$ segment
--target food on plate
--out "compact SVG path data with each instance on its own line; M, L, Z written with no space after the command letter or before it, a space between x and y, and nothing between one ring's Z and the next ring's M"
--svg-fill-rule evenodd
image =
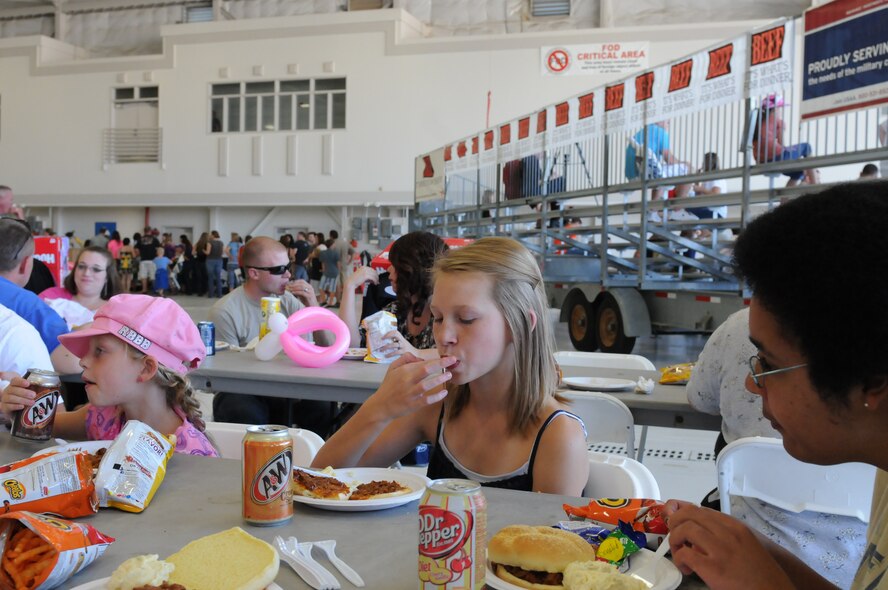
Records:
M157 586L167 581L175 566L168 562L159 559L157 554L151 555L141 555L126 560L114 571L107 585L107 590L132 590L136 588L147 586Z
M167 463L175 450L175 437L167 437L142 422L135 420L128 420L120 433L108 447L106 454L109 460L100 462L95 481L95 485L100 507L111 507L130 512L141 512L147 507L165 477Z
M351 500L366 500L377 499L396 496L409 493L413 490L395 481L375 481L359 484L352 492L348 499Z
M91 526L61 519L51 515L37 514L25 511L17 511L0 516L0 587L4 590L48 590L62 584L75 574L89 565L100 556L114 539L100 533Z
M72 518L94 514L98 507L92 467L85 452L62 452L35 456L8 464L0 467L0 483L0 501L7 510L21 510L37 512L50 512L66 518Z
M566 590L647 590L647 584L640 580L619 572L614 565L600 561L578 561L570 564L565 568L563 576L563 585Z
M193 541L165 560L175 566L169 579L170 583L180 584L189 590L261 590L273 582L277 575L279 567L279 557L277 552L270 544L254 537L237 526Z
M131 590L187 590L185 587L179 584L171 584L168 582L163 582L159 585L147 585L136 587Z
M490 541L488 547L488 556L493 570L499 578L517 586L534 590L563 590L562 580L565 569L571 562L595 560L595 549L577 534L545 526L512 525L500 530Z
M326 476L313 474L300 469L295 469L293 475L293 492L303 496L321 499L334 500L345 500L349 497L350 489L346 484L335 478Z

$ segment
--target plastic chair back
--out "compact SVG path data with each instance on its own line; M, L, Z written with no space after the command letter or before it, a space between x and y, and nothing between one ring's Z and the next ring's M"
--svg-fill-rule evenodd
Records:
M635 457L635 436L634 419L630 409L622 401L611 395L601 392L561 390L557 393L569 400L568 409L573 413L580 417L585 424L587 431L587 442L617 442L626 444L626 452L629 457Z
M736 440L725 447L717 457L718 484L722 512L730 515L730 495L756 498L790 512L810 511L855 517L864 522L869 521L876 468L870 465L859 463L847 463L825 466L804 463L792 457L786 452L780 439L761 437L750 437Z
M243 439L250 424L215 422L207 422L206 431L210 436L213 443L222 458L241 460L243 455ZM293 466L308 466L324 443L323 439L315 433L306 429L290 428L290 433L293 438Z
M651 361L641 355L594 352L566 351L560 351L555 353L556 362L562 367L593 367L655 371L656 367Z
M589 478L583 493L583 497L594 498L641 498L660 499L660 489L655 477L647 467L635 460L627 457L589 451Z

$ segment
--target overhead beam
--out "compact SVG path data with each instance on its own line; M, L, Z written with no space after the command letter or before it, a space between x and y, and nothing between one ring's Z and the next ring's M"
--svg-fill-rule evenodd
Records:
M50 16L54 15L56 10L54 6L49 4L44 7L25 7L0 9L0 20L7 20L11 19L22 18L46 16Z

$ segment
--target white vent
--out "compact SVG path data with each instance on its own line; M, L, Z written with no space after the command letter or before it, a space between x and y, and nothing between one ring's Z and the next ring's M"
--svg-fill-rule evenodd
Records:
M531 4L531 16L536 17L565 16L570 16L570 0L530 0Z
M104 164L160 162L162 133L160 128L116 128L104 130L103 145Z
M366 10L381 9L385 7L385 0L348 0L348 11Z
M202 5L198 6L189 6L185 8L185 23L210 22L214 21L213 14L213 9L212 5Z

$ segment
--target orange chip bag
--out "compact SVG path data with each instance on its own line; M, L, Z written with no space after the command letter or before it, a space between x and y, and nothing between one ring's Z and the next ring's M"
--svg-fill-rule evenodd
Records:
M3 503L3 512L14 510L29 510L35 512L49 512L68 518L72 518L94 514L97 510L98 505L93 477L93 466L87 454L83 452L64 452L53 454L45 454L0 466L0 499Z
M649 499L592 499L587 506L577 507L564 504L563 508L568 516L573 518L577 517L615 526L621 521L631 524L634 530L649 533L665 534L669 530L661 513L664 505L661 501Z
M660 370L661 374L661 377L659 381L662 384L686 384L690 378L695 363L683 363L665 367Z
M0 590L46 590L57 587L98 558L115 539L99 532L91 526L57 518L53 516L23 511L19 511L0 516L0 548L2 552L0 559Z

